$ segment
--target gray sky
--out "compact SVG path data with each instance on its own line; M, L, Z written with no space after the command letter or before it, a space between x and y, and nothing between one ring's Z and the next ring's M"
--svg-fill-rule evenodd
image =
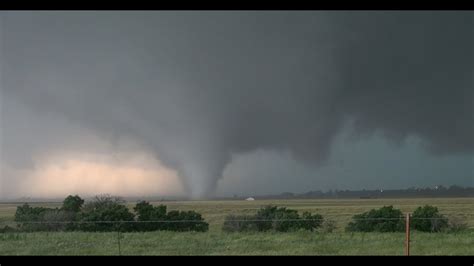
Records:
M217 195L294 192L322 189L397 188L443 184L473 185L474 133L474 13L469 12L181 12L9 12L0 12L1 159L0 197L67 195L71 193L97 193L187 195L198 197Z

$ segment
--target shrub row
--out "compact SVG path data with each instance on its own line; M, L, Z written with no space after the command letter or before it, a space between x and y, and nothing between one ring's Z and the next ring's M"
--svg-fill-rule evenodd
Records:
M27 204L18 207L15 214L15 219L19 228L3 228L0 232L16 230L25 231L70 231L74 230L87 231L115 231L119 230L124 232L137 231L141 232L161 230L180 231L194 231L203 232L208 231L209 227L200 214L194 211L168 211L165 205L154 206L145 201L138 202L133 209L134 213L127 208L123 200L105 195L96 197L93 201L84 204L84 200L77 196L69 196L64 200L61 208L32 207ZM299 230L306 230L313 231L319 229L325 232L331 232L336 228L333 220L325 220L321 215L305 212L301 215L295 210L270 205L259 209L255 215L228 215L225 219L222 230L226 232L269 231L285 232ZM354 215L351 222L347 226L345 231L354 232L401 232L405 230L405 221L402 211L391 206L385 206L379 209L373 209L365 213ZM435 207L427 205L418 208L412 213L410 225L412 229L425 232L460 231L467 229L467 224L455 219L449 220Z
M353 232L401 232L405 230L406 224L403 214L400 210L393 208L393 206L385 206L379 209L374 209L364 213L360 214L354 216L351 222L347 225L346 230ZM459 231L467 229L467 225L459 220L453 219L450 222L444 215L440 214L438 208L433 206L426 205L415 209L415 210L411 215L410 228L414 230L425 232L432 232L451 231L449 232Z
M322 225L323 221L323 217L317 213L313 215L308 212L304 212L301 217L296 210L287 209L286 207L266 206L258 211L256 215L230 215L226 217L223 227L223 231L230 232L257 231L269 231L271 230L281 232L295 231L301 229L313 231Z
M199 213L192 211L174 211L166 212L166 206L162 205L155 207L149 203L144 201L137 203L134 209L136 215L129 210L125 205L123 200L105 195L106 196L98 196L92 201L85 204L83 200L77 196L70 196L65 199L61 208L54 208L32 207L26 204L17 208L15 215L15 220L18 224L21 231L70 231L74 230L87 231L143 231L165 230L178 231L198 231L202 232L208 230L208 225Z

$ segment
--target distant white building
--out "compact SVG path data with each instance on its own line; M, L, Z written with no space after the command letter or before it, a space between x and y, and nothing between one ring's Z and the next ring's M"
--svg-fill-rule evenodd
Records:
M247 201L252 201L256 200L252 197L250 197L245 200Z

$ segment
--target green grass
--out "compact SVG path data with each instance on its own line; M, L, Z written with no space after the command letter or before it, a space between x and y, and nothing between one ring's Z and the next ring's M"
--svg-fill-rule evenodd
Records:
M161 231L144 233L127 233L121 234L121 255L128 255L404 255L404 233L328 233L324 234L303 232L283 233L202 233L186 232L178 233ZM60 233L21 233L0 235L0 255L119 255L117 233L58 232ZM411 253L415 255L474 255L474 231L461 234L447 234L443 233L433 234L416 232L412 235L413 239Z
M210 230L206 233L182 232L163 232L129 233L121 234L121 254L140 255L223 255L227 254L246 255L310 255L404 255L404 233L345 233L344 228L353 215L386 205L393 205L405 212L412 212L416 207L428 204L436 206L448 217L462 218L470 227L474 229L474 198L447 198L445 199L374 199L332 200L270 200L249 202L245 201L198 201L162 202L171 210L195 210L201 213L210 224ZM0 234L0 255L118 255L117 233L58 232L56 233L30 233ZM303 212L308 211L321 214L326 218L336 221L338 228L332 233L301 232L281 233L223 233L221 229L225 216L229 214L253 214L262 206L269 204L284 206ZM411 253L415 255L474 255L474 233L472 229L462 233L429 233L413 232L412 236ZM11 204L0 204L0 220L4 223L12 223L16 206ZM37 206L58 207L60 204L31 204ZM127 205L132 209L134 202Z

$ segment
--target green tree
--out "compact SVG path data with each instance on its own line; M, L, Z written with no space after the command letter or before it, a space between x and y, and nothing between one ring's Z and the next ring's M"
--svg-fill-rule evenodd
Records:
M107 195L102 196L96 196L93 201L86 203L80 216L80 229L86 231L113 231L117 230L126 231L131 231L135 230L135 226L132 222L134 221L135 215L129 211L129 209L124 204L123 199L111 197Z
M74 196L70 195L68 197L64 199L62 207L63 210L66 211L76 213L78 213L81 209L84 203L84 200L77 195Z
M448 227L448 219L441 214L439 212L438 208L430 205L426 205L422 207L419 207L412 213L410 226L415 230L427 232L438 232Z

